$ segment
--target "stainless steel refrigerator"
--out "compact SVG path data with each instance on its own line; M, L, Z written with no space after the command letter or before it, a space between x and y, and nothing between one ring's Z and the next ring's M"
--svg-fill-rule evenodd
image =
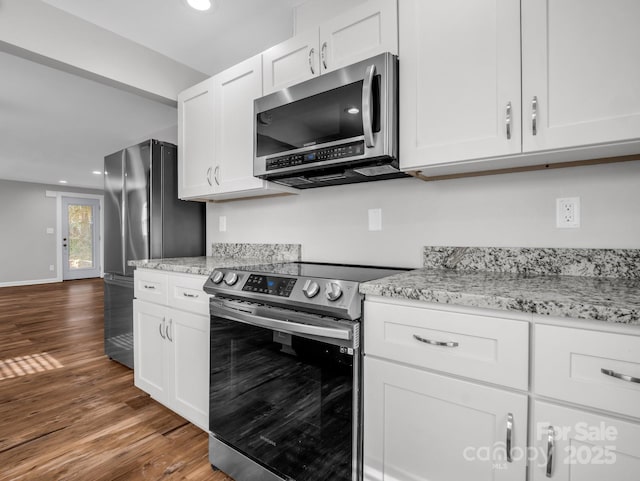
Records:
M130 260L170 257L195 256L205 255L205 207L203 203L178 200L177 184L178 180L177 149L175 145L155 140L149 140L107 156L104 161L104 250L105 275L104 280L104 340L105 352L110 358L134 369L133 340L133 303L134 293L133 268L126 264Z

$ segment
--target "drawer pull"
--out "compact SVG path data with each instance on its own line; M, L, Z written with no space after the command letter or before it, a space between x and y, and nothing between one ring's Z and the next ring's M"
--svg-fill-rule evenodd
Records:
M506 456L507 462L511 463L513 462L512 457L512 444L513 422L513 414L508 412L507 420L506 443Z
M146 284L142 286L146 289L153 290L156 288L154 285L148 285Z
M186 292L183 292L183 296L189 298L197 298L200 296L197 294L190 294Z
M601 373L625 381L633 383L640 383L640 378L634 377L629 375L618 373L612 370L601 368Z
M547 450L546 477L551 478L552 476L553 460L553 456L555 444L555 434L553 426L548 426Z
M450 347L458 347L460 343L453 341L444 342L442 341L437 341L424 338L418 335L414 334L413 337L417 340L424 343L437 346Z

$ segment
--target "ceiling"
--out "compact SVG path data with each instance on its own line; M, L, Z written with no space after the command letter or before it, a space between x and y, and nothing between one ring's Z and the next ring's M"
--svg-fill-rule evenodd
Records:
M187 6L184 0L42 0L46 3L138 43L209 75L217 73L290 37L293 31L293 8L306 0L214 0L214 8L207 12L198 12Z
M176 141L177 109L158 102L0 51L0 179L56 184L65 179L68 185L102 189L102 177L91 172L101 171L104 156L150 137ZM212 75L293 35L293 8L302 0L218 0L213 12L199 13L190 9L180 0L42 0L53 6L158 52L204 73Z

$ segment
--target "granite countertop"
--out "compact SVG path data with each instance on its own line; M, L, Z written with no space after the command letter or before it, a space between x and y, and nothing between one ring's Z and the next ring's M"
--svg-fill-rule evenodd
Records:
M263 264L273 262L299 261L301 257L301 244L272 244L240 243L213 243L211 247L212 256L186 257L137 260L129 260L127 265L141 268L154 269L180 273L185 273L210 276L215 268L224 268Z
M227 256L201 256L197 257L168 258L145 260L129 261L128 265L138 268L143 268L161 270L179 273L185 273L209 276L215 268L235 267L251 265L256 265L265 263L265 259L247 257Z
M478 271L463 271L447 269L423 268L361 284L360 292L364 294L473 307L518 311L544 315L596 320L640 326L640 279L620 278L605 278L563 275L547 275Z

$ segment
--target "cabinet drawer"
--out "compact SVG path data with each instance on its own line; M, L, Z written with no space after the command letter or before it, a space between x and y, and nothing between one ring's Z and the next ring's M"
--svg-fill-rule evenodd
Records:
M136 269L134 272L135 285L134 283L134 292L135 298L159 304L167 305L168 278L166 273L147 269Z
M526 390L528 386L528 322L426 308L366 301L365 305L364 344L365 353L426 368Z
M209 314L209 295L204 292L202 288L207 278L206 276L192 275L169 275L169 289L168 302L171 307L208 316Z
M640 336L601 332L545 325L536 325L535 332L534 390L538 394L640 418ZM614 375L623 375L627 379L622 379ZM604 374L602 370L608 371L610 375Z

